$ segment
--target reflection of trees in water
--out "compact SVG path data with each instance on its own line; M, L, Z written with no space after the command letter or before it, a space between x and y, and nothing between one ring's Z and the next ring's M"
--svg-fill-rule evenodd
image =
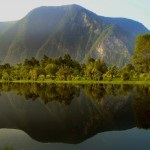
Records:
M150 87L144 86L120 85L105 85L99 84L83 85L61 84L32 84L30 83L20 84L10 83L12 84L0 83L0 91L12 91L19 95L23 95L27 99L34 100L38 99L42 100L46 103L53 101L58 101L59 103L49 103L43 111L43 104L39 103L29 103L30 105L23 101L24 111L19 111L16 113L16 110L20 110L22 108L15 109L15 113L19 114L23 121L20 123L18 120L15 122L19 122L19 127L28 133L32 137L40 141L47 142L55 141L56 142L63 142L75 143L80 142L89 137L97 133L112 130L118 130L127 129L131 128L135 126L135 122L131 105L133 104L133 108L137 119L138 127L149 128L150 124L149 117L150 119L150 101L149 103L150 95ZM36 106L34 105L38 106L32 115L32 106ZM24 118L24 114L20 114L23 112L27 112L26 114L30 115ZM41 114L41 119L35 117L35 116ZM52 107L53 111L49 111ZM23 123L27 122L27 126ZM66 103L69 106L65 107ZM12 118L19 118L13 116ZM70 102L73 100L73 103ZM60 103L65 105L58 104ZM23 122L22 126L20 125Z
M121 95L125 95L124 96L132 92L133 92L134 85L133 87L133 85L123 84L121 85L117 85L121 87L117 90L120 90L117 92Z
M97 121L98 127L100 124L104 127L106 127L107 122L111 127L117 122L121 124L125 123L127 126L128 122L124 122L125 121L129 121L129 123L130 125L130 122L134 122L134 120L131 109L131 101L133 100L133 96L134 94L132 91L134 90L133 86L129 85L112 85L114 84L107 85L101 85L95 84L97 85L86 85L84 86L84 90L86 94L93 102L96 107L94 108L98 109L98 112L94 114L93 118L95 118L97 117L99 121ZM94 119L94 122L96 122L96 119ZM104 126L102 124L103 121L104 125Z
M125 109L124 107L129 104L126 103L130 103L131 99L132 101L133 93L133 87L130 85L109 85L107 86L106 87L107 95L105 97L103 101L103 107L105 107L105 109L106 109L112 112L113 113L117 111L115 110L120 110Z
M33 101L37 99L37 98L41 98L45 103L47 103L51 101L58 101L61 103L70 104L71 100L76 96L77 98L80 94L80 88L77 84L77 86L74 86L70 84L47 84L29 83L18 83L1 83L0 86L0 91L13 91L18 95L23 95L28 101L28 99L32 99Z
M65 104L70 104L72 100L75 96L79 96L80 94L80 88L78 86L74 86L69 84L57 84L59 85L53 84L45 84L44 86L43 84L41 91L40 89L39 94L42 100L44 100L46 103L50 101L58 101Z
M107 95L111 95L116 96L117 94L118 86L116 85L111 84L109 85L105 85L105 88Z
M115 97L119 95L127 95L128 92L132 90L133 87L130 85L117 85L109 84L111 85L94 84L82 85L62 84L51 84L41 83L43 84L35 83L1 83L0 86L0 91L13 91L18 95L23 95L27 100L32 99L33 101L37 99L37 98L41 98L45 103L47 103L51 101L58 101L62 103L69 104L74 97L78 97L80 94L80 89L84 89L85 94L91 98L99 103L101 102L101 101L105 96L106 95L110 95Z
M137 127L139 128L150 129L150 87L146 86L138 86L137 89L137 93L135 98L133 102L133 108L135 115L135 116L137 123Z
M86 85L84 88L84 89L86 93L92 100L96 101L99 106L100 106L101 110L103 109L103 111L106 110L113 113L118 118L120 118L120 112L126 111L126 110L125 106L129 104L126 104L132 102L133 105L132 105L135 116L137 123L137 127L146 129L150 129L150 88L149 86L139 85L115 85ZM123 116L126 117L130 117L128 116Z
M23 95L28 101L29 99L36 100L38 97L46 103L53 101L57 101L63 104L65 104L69 105L74 98L80 96L80 89L83 89L84 93L92 100L96 103L98 107L97 108L102 111L104 112L105 110L113 113L117 113L118 111L119 110L124 109L125 104L130 100L134 99L133 104L133 108L137 122L137 126L140 128L150 128L150 87L142 85L132 86L134 85L117 85L109 84L111 85L93 84L83 85L61 84L47 84L41 83L43 84L31 83L1 83L0 86L0 91L6 92L8 91L12 91L16 93L18 95Z
M119 85L107 84L101 85L103 84L93 84L89 85L85 85L84 88L85 93L92 99L96 101L100 104L101 103L102 105L103 101L109 100L110 101L114 100L119 101L126 100L128 96L132 93L133 89L133 86L131 85Z
M11 90L11 88L10 83L0 83L0 91L2 91L6 92Z
M105 96L106 92L103 85L101 84L91 84L87 85L84 85L83 89L84 87L84 91L86 94L87 95L92 99L98 101L96 102L100 102L103 97Z

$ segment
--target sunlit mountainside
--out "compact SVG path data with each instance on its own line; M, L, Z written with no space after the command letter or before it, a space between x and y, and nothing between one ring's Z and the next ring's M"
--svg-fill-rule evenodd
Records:
M99 16L88 10L80 6L76 5L65 5L67 6L47 7L40 7L35 9L28 13L25 17L18 21L12 22L0 23L0 61L4 63L16 64L18 62L22 62L26 58L30 58L33 56L38 59L42 58L44 54L50 57L55 57L64 56L65 53L69 53L73 59L75 59L81 62L85 62L90 56L94 58L101 58L105 60L108 65L117 64L118 66L122 66L128 62L130 62L131 56L133 53L136 35L143 33L149 33L149 30L140 23L133 20L122 18L111 18Z

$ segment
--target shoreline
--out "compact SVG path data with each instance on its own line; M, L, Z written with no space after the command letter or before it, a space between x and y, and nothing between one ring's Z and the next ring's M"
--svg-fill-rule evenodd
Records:
M86 80L72 80L68 81L54 80L46 80L42 81L38 80L37 81L29 80L18 80L8 81L0 80L0 83L49 83L54 84L52 83L59 84L130 84L145 85L150 85L150 81L149 80L147 81L124 81L118 80L106 81L102 81Z

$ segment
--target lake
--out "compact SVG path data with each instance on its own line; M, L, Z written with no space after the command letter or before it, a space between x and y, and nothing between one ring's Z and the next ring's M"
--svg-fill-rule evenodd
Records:
M89 84L85 85L61 84L49 84L41 83L43 84L31 83L0 83L0 148L10 147L14 150L84 150L82 149L91 150L125 150L129 149L144 150L149 150L150 144L150 87L147 85L115 85Z

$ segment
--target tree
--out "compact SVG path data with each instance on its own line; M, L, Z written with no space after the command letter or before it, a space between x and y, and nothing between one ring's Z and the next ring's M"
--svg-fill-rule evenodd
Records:
M95 61L95 65L94 65L96 77L97 76L99 77L96 79L100 80L98 79L103 79L103 73L104 75L107 71L107 67L106 63L102 60L99 59Z
M91 79L92 81L93 79L95 70L94 66L95 60L91 58L88 60L88 64L86 66L85 71L84 69L85 75L85 76Z
M128 72L123 72L122 77L123 80L125 81L130 79L130 73Z
M72 73L71 67L70 69L68 66L61 66L59 70L57 71L56 76L57 74L57 79L60 80L66 80L70 78Z
M127 80L131 79L136 75L135 71L135 67L131 64L126 64L124 67L119 70L117 76L122 78L123 80Z
M31 75L30 77L29 71L30 71L29 67L22 66L22 68L20 70L20 79L22 79L26 80L30 79Z
M46 55L44 55L40 62L40 66L44 68L46 67L46 65L52 62L52 58L50 58Z
M64 57L63 61L66 66L71 67L72 67L73 63L72 62L71 56L69 54L65 54Z
M58 66L55 64L51 64L53 63L49 64L45 67L45 70L47 75L56 76L56 72L58 71Z
M56 58L53 60L55 64L59 66L63 64L63 59L60 55L60 57Z
M128 72L130 72L134 70L135 69L133 65L132 64L128 64L125 66L125 70Z
M26 66L31 67L32 65L30 60L26 58L24 61L23 65Z
M90 63L94 63L95 61L95 59L91 57L89 57L88 60L88 65Z
M2 79L4 80L8 80L6 81L10 80L10 77L8 72L4 70L2 74Z
M35 60L35 57L32 57L30 61L31 61L32 66L35 66L33 67L37 66L36 67L39 66L39 62L36 58Z
M85 75L91 79L94 80L102 80L103 78L103 74L106 73L107 69L107 66L104 61L99 59L98 60L92 59L94 58L89 58L88 60L88 64L86 66L85 71Z
M39 75L43 74L44 75L45 74L43 69L39 67L33 67L35 68L31 69L29 73L32 80L36 81L37 80Z
M39 61L34 58L36 57L32 57L29 61L29 59L25 59L23 65L28 67L32 67L39 66Z
M105 75L107 78L108 76L111 81L114 77L118 76L117 75L118 69L116 65L114 65L110 67L109 66L108 70Z
M1 65L0 66L0 79L2 79L2 75L3 69Z
M5 63L3 66L3 69L10 69L11 67L9 63Z
M133 63L137 66L139 72L141 72L150 73L150 34L145 34L143 35L139 35L137 38L135 48L133 59Z
M33 81L37 80L38 76L37 69L31 69L33 70L29 70L31 71L29 72L32 80L35 80Z

